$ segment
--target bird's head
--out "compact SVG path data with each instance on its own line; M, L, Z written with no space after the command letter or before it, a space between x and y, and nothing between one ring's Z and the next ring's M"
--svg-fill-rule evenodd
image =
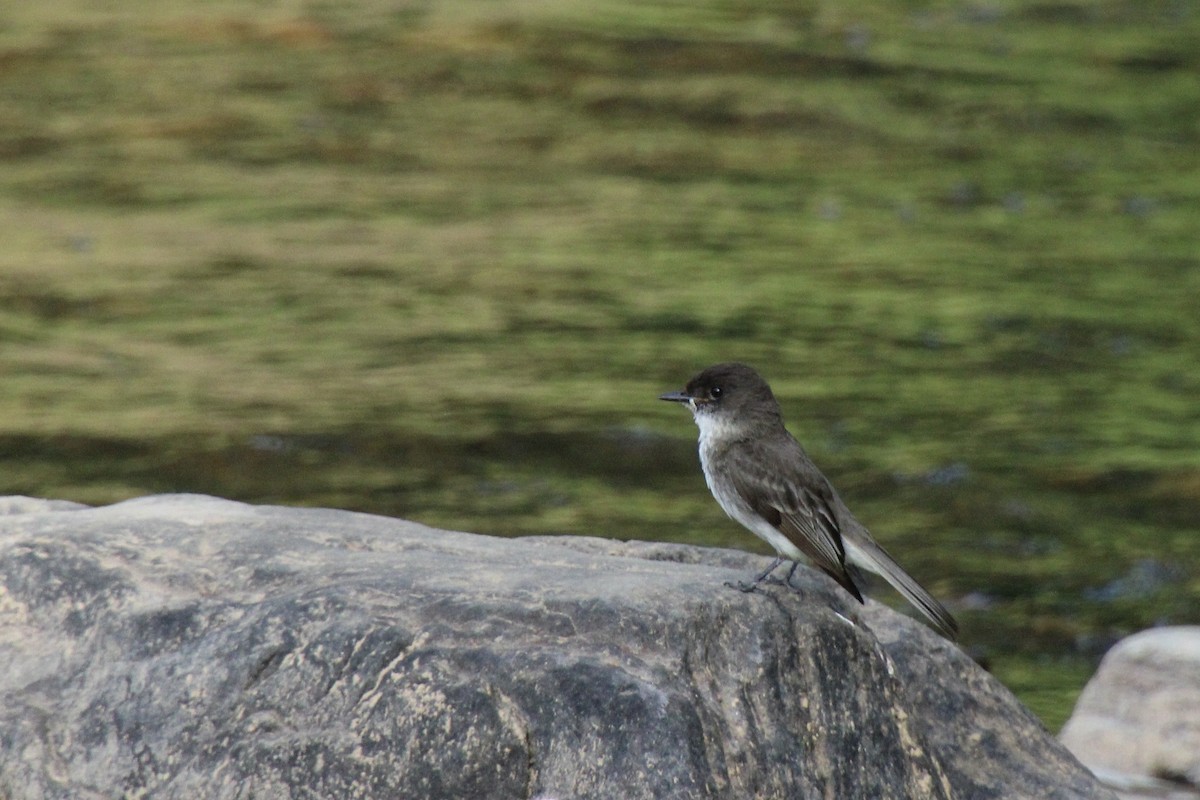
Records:
M779 407L767 382L752 368L745 364L733 362L708 367L693 377L682 390L660 395L660 400L684 403L691 411L702 430L706 423L721 420L724 426L750 424L763 419L779 420L780 414Z

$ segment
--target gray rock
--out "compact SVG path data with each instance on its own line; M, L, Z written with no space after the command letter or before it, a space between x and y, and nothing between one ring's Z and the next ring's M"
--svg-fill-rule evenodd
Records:
M1097 672L1085 688L1060 737L1067 747L1126 797L1200 797L1200 626L1179 626L1147 630L1121 640L1105 656Z
M0 496L0 516L6 515L34 513L48 511L60 511L86 509L88 506L70 501L41 499L18 495Z
M199 496L156 496L96 509L61 510L35 505L0 518L0 798L29 798L559 798L1111 798L1014 698L955 647L919 624L873 603L863 610L820 574L797 572L803 595L775 586L748 595L722 586L762 564L749 554L674 545L566 537L503 539L437 530L404 521L338 511L256 507Z

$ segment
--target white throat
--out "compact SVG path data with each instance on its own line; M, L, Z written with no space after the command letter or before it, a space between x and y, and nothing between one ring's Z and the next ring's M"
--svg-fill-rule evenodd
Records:
M729 414L700 411L693 411L694 420L699 430L700 451L725 441L741 437L741 426Z

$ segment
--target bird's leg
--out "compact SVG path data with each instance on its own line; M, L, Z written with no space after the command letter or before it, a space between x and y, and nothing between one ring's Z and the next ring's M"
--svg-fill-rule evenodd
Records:
M784 559L780 556L775 558L769 566L750 583L740 581L736 583L728 583L726 584L743 592L748 593L753 591L769 576L772 571L782 563Z
M784 585L797 591L797 592L801 591L797 587L793 586L791 580L799 565L799 561L793 561L791 567L785 580L784 581Z

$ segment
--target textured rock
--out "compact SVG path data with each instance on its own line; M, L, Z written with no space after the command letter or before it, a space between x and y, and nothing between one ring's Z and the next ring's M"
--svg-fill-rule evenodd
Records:
M1151 629L1126 638L1111 649L1084 690L1073 713L1061 733L1061 740L1082 760L1129 796L1170 797L1200 797L1200 682L1200 625Z
M159 496L92 510L10 502L0 527L0 798L534 798L1110 798L998 683L925 627L873 603L864 611L820 575L798 572L804 595L775 586L750 595L722 587L761 563L747 554L674 545L547 537L511 540L436 530L404 521L335 511L255 507L198 496Z

